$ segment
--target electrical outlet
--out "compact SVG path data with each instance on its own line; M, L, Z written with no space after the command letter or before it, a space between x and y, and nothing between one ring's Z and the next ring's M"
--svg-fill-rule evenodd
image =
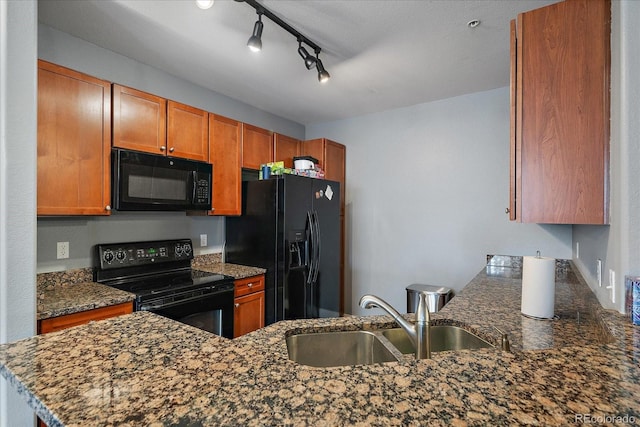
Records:
M68 259L69 257L69 242L57 242L57 259Z
M200 246L202 247L206 247L207 245L207 234L201 234L200 237Z
M579 251L580 247L579 249L579 242L576 242L576 258L580 259L578 258L580 258Z
M602 263L601 259L597 259L597 264L596 273L598 285L600 287L602 287Z
M615 292L616 294L615 287L615 271L611 269L609 269L609 286L605 289L609 289L611 291L610 295L612 303L615 303Z

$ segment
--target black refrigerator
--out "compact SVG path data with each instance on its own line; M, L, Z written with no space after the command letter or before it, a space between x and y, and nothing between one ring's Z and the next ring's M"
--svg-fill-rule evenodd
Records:
M238 217L226 217L226 231L225 262L261 267L267 270L265 280L265 325L281 320L338 316L340 303L340 220L340 187L338 182L292 175L281 175L265 180L243 182L243 193L242 215Z

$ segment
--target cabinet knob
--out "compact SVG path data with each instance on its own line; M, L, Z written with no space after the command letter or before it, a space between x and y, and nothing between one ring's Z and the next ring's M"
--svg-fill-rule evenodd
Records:
M505 214L509 214L510 212L510 208L505 208Z
M236 303L234 304L236 308L238 308L240 304L238 303Z
M111 206L109 205L108 204L105 208L106 211L111 211Z
M172 147L169 149L169 152L173 153L175 149L176 148Z
M254 283L248 283L247 287L250 288L252 288L253 284Z
M165 151L166 150L166 146L161 146L160 149L161 151Z

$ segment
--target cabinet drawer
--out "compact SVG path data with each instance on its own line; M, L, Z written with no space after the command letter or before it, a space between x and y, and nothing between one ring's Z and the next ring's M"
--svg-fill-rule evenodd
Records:
M84 311L67 315L60 316L42 320L38 322L38 333L41 334L57 331L87 323L91 321L101 320L126 314L132 313L133 309L133 302L127 302L125 303Z
M264 290L265 282L264 275L260 275L241 279L237 279L234 283L235 283L235 289L234 296L237 297L250 294L256 292Z

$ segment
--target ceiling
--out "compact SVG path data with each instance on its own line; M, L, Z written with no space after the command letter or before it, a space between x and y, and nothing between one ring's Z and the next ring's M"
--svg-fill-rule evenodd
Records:
M229 0L216 0L212 9L200 10L193 0L39 0L39 22L269 112L305 125L347 118L509 85L509 21L520 12L537 8L557 1L528 0L258 0L266 7L322 48L321 58L332 79L326 84L319 84L316 70L307 70L297 52L298 44L294 37L264 17L263 51L255 54L245 47L257 17L254 9L245 3ZM467 22L474 19L482 21L477 28L468 28Z

